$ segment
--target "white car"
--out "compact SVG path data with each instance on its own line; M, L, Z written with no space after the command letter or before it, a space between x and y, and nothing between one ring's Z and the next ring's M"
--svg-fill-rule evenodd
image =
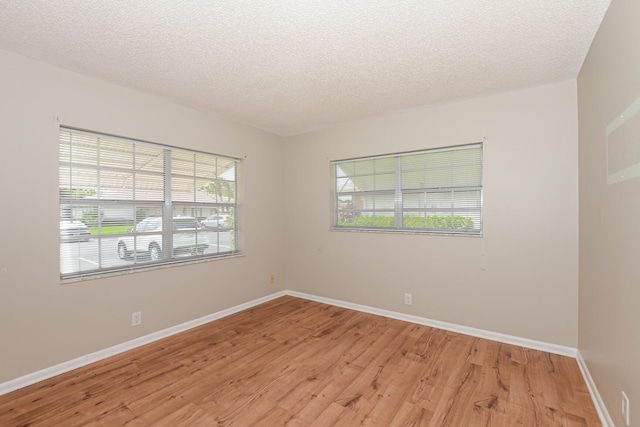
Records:
M79 236L83 237L82 241L88 241L91 236L90 230L83 222L75 220L60 220L60 236L62 241L79 241L75 238Z
M153 261L162 260L162 254L163 241L162 232L162 217L150 217L143 220L134 227L136 228L127 232L132 234L139 233L143 234L126 236L119 238L117 247L119 259L125 259L136 253L147 255ZM181 253L202 254L209 247L209 242L201 224L194 217L173 217L173 249L174 255Z
M229 215L223 214L216 214L210 216L201 222L208 229L219 229L219 230L230 227Z

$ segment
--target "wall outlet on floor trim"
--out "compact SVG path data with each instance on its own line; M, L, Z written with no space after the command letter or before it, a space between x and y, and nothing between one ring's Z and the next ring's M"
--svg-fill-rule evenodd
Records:
M408 293L405 293L404 296L404 301L405 305L412 305L412 294Z
M132 313L131 320L131 325L133 326L137 326L141 325L142 320L142 316L140 311Z

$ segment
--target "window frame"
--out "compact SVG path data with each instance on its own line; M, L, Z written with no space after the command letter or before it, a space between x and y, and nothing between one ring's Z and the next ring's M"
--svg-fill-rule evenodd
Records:
M484 209L483 204L483 142L404 152L336 160L331 161L332 187L332 216L330 230L335 231L352 231L482 236L484 227L483 220ZM455 174L456 170L465 168L468 176L471 169L473 185L433 185L425 184L421 187L407 188L402 177L408 172L433 172L437 169L451 173L451 183L458 179ZM403 160L410 156L431 155L437 153L451 153L451 165L420 169L412 171L403 170ZM441 196L450 193L450 207L426 208L428 195ZM455 164L459 159L454 157L458 150L477 150L471 155L472 163L462 164ZM424 195L423 207L410 207L406 206L409 195ZM406 225L417 221L408 221L412 216L419 219L421 213L424 218L424 226ZM376 208L376 198L381 201L382 208ZM362 224L358 225L358 216L364 216ZM358 164L362 165L363 172L358 174ZM382 164L380 173L375 167ZM445 226L444 221L450 221L449 227ZM363 202L366 198L369 202L367 207ZM460 175L463 182L467 176ZM392 179L387 175L394 175ZM359 178L362 185L358 185ZM461 207L455 204L466 205Z
M58 133L59 153L58 157L60 221L61 225L59 258L60 278L65 281L132 271L152 269L170 265L224 258L241 254L237 224L238 210L238 172L241 159L237 158L96 132L60 125ZM62 223L76 220L79 211L96 213L97 219L90 236L63 236ZM121 227L131 225L125 232L103 233L102 217L107 207L130 216ZM110 239L117 239L118 251L120 242L132 242L132 264L127 257L103 262L103 248L111 244ZM78 259L82 250L81 243L94 240L94 245L85 250L94 257L92 262L97 268L74 267L76 260L63 245L70 243L78 244ZM85 156L95 156L95 162L74 159L73 136L91 141L95 137L95 152ZM130 166L112 165L117 162L104 153L106 166L101 166L100 140L122 147L130 147L132 151L117 155L117 161L131 161ZM201 222L198 213L203 217L224 214L232 218L232 225L227 230L207 230ZM112 189L113 182L103 185L100 177L120 174L125 175L130 172L128 179L132 184L120 193L113 191L114 197L102 196ZM159 259L154 259L149 249L149 260L139 255L138 239L150 238L155 235L156 246L162 246ZM137 162L135 150L151 150L155 155L155 170L150 172ZM91 185L74 185L83 182L83 178L73 177L77 169L96 176L95 189L90 189ZM199 187L203 182L226 188L227 201L219 190L212 194L210 188ZM174 227L175 217L194 222L194 228ZM175 189L185 177L193 180L193 189ZM211 233L215 233L216 243L212 248L217 251L207 253ZM136 185L136 177L154 181L146 187ZM228 245L221 246L220 234L224 231L229 233ZM150 223L162 223L162 229L147 231ZM176 155L183 169L172 168L172 160ZM193 161L193 174L185 172L184 164L189 165ZM145 231L137 230L144 220ZM191 213L183 216L178 210ZM68 144L63 143L64 137L68 137ZM203 161L212 163L202 167ZM152 185L160 186L150 191ZM194 199L189 199L191 190ZM68 179L68 188L64 186ZM77 159L83 154L76 154Z

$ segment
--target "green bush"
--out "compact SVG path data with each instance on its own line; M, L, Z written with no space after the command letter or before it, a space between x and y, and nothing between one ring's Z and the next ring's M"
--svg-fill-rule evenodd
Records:
M474 223L473 218L458 216L453 216L453 228L450 216L433 216L421 217L409 215L403 216L403 224L402 228L409 229L474 229ZM377 217L368 215L357 216L350 220L344 220L339 222L339 227L360 227L365 228L370 227L395 228L395 218L391 217L381 216Z
M98 221L98 209L96 208L85 208L82 213L81 221L90 228L94 228L97 227Z
M385 228L395 227L395 217L387 217L379 216L381 217L367 216L358 216L349 221L343 221L339 224L342 226L369 227L387 227Z

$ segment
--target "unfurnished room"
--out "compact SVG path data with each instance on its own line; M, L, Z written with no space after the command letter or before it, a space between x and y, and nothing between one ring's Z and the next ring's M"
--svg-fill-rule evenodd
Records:
M640 222L640 2L636 0L264 1L0 0L0 295L0 426L392 426L397 427L640 426Z

